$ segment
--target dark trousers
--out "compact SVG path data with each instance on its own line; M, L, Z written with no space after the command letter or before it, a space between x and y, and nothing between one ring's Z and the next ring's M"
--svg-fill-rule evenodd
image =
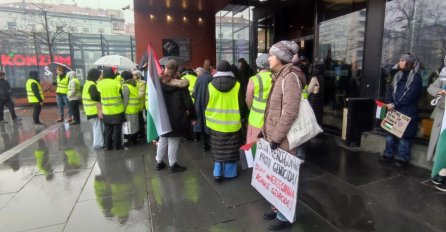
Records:
M11 99L12 98L8 98L6 99L0 99L0 121L4 120L4 106L6 106L9 110L10 113L13 120L17 118L16 113L15 115L14 104Z
M201 139L203 146L204 149L209 149L211 148L210 141L210 136L207 134L203 132L204 133L200 133Z
M105 124L105 130L104 134L105 146L106 148L110 149L114 147L115 149L120 148L122 147L122 143L121 139L122 133L122 123L120 124Z
M138 132L137 133L137 137L141 138L145 138L146 137L145 134L145 126L146 126L143 114L144 114L145 111L140 111L139 114L139 128L140 128Z
M33 119L35 124L39 124L41 123L39 117L40 117L41 107L40 103L32 103L33 107Z
M79 107L80 103L80 100L70 100L69 103L69 108L73 116L73 119L76 123L80 123L80 111Z

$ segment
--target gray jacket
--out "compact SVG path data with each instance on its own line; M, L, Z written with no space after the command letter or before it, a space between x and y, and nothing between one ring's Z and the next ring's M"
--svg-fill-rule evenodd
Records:
M442 121L443 120L444 110L437 106L436 106L433 113L434 117L434 122L432 128L427 154L427 159L428 161L432 160L435 154L435 150L440 133ZM443 68L443 69L436 81L429 85L428 89L427 90L430 95L434 97L436 97L437 94L440 90L445 89L446 83L446 68Z

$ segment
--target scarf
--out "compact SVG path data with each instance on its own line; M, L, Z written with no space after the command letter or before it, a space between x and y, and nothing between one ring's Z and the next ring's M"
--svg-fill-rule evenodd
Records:
M407 81L405 86L405 90L404 92L398 101L400 101L407 93L410 89L410 87L414 79L414 76L418 73L420 66L418 59L417 59L414 65L414 68L410 70L409 75L408 73ZM403 75L403 71L401 70L396 73L392 83L393 88L393 92L392 96L395 97L397 88L397 85L401 79Z

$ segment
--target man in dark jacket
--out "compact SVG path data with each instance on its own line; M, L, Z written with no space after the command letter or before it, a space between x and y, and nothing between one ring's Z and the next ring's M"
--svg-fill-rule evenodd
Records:
M0 123L6 123L8 122L4 120L4 105L8 108L11 115L13 121L16 122L21 120L16 116L16 114L14 108L14 104L11 99L11 89L9 83L6 79L5 73L0 71Z
M200 66L196 71L198 78L195 85L192 95L195 100L195 107L197 114L197 119L196 123L193 128L194 133L200 134L203 145L203 150L208 152L211 148L210 143L209 130L206 126L205 121L205 111L206 105L205 101L208 94L208 85L212 80L212 75Z
M411 118L411 120L404 133L401 139L400 139L393 135L388 134L386 138L386 147L383 155L380 159L381 162L391 162L395 154L397 154L395 165L399 167L405 167L410 159L410 140L417 134L417 123L418 125L417 114L418 109L417 107L418 99L421 93L422 87L422 80L421 76L417 71L416 63L417 59L414 55L408 53L401 56L398 66L399 70L396 74L386 95L386 101L387 103L386 108L391 111L395 110L406 115ZM398 142L398 148L396 152L396 148Z

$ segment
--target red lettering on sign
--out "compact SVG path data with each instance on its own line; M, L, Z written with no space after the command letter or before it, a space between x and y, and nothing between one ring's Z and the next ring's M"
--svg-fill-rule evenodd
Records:
M16 55L15 57L14 55L13 62L19 66L24 66L26 63L25 57L22 55Z
M280 192L281 191L274 188L272 188L271 191L271 193L285 205L290 209L292 208L292 200L288 199L285 195Z
M37 64L40 66L46 66L50 64L50 59L49 55L38 55L40 56L30 55L16 54L12 56L6 54L2 54L1 57L1 64L4 66L37 66ZM67 56L54 55L54 61L57 62L71 66L71 58L69 55Z
M3 55L2 53L1 58L1 62L3 66L14 66L14 65L11 61L11 56L7 55Z
M29 66L37 66L37 60L35 56L26 56L26 65Z

